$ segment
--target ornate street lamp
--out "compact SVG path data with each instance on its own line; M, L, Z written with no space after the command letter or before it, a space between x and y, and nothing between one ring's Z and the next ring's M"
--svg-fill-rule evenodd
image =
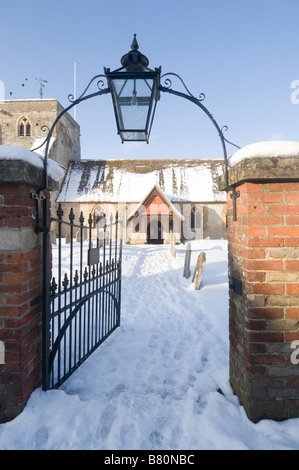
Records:
M136 38L136 33L131 46L131 51L122 57L121 62L122 67L112 72L108 69L104 69L105 74L111 92L114 109L118 132L122 141L144 141L148 142L155 112L157 102L161 96L159 90L161 67L154 70L148 68L149 62L147 58L138 51L139 47Z
M161 76L161 67L153 69L148 68L149 62L146 56L139 52L139 47L135 35L130 49L132 50L121 58L122 67L111 72L109 68L104 68L104 74L97 75L92 78L83 92L76 100L73 95L67 96L71 104L58 115L51 128L43 125L42 130L48 130L47 138L40 146L32 150L32 152L45 145L44 171L45 177L44 185L34 197L38 199L43 199L43 191L48 188L47 162L50 142L54 129L61 117L73 107L84 101L97 96L111 93L118 133L122 141L144 141L148 142L154 118L157 103L160 98L160 92L167 92L186 99L192 102L202 109L215 126L221 141L224 159L224 174L226 190L234 192L234 188L230 188L228 182L228 166L226 146L226 142L238 148L241 148L224 138L224 133L228 128L224 126L220 127L212 115L202 103L206 96L202 92L198 98L192 95L179 75L175 73L167 73ZM172 84L170 76L179 79L187 93L171 89ZM95 82L98 90L90 94L86 93ZM104 78L107 82L108 87L104 88ZM165 82L161 86L161 78Z

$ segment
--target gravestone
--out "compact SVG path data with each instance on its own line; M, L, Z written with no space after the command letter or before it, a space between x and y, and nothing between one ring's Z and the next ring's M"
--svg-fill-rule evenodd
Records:
M191 253L191 244L189 243L188 242L186 246L185 259L184 268L184 272L183 276L187 279L189 278L191 273L190 269Z
M198 257L195 270L194 273L192 282L195 284L195 290L199 290L201 282L203 271L204 267L206 263L206 256L205 252L201 252Z
M170 249L172 257L176 257L175 247L174 238L174 234L171 230L170 235Z
M52 244L56 244L56 234L55 230L51 230L50 233L50 243Z
M76 237L76 242L79 242L80 244L81 240L83 243L88 237L88 232L87 228L84 227L82 231L82 240L81 239L81 230L78 230L76 233L75 239Z

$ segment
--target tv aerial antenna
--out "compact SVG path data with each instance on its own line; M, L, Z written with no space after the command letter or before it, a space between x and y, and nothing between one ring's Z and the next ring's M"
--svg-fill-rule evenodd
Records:
M41 78L39 79L36 78L37 81L40 87L40 99L44 98L43 97L43 88L44 88L46 83L48 83L48 81Z

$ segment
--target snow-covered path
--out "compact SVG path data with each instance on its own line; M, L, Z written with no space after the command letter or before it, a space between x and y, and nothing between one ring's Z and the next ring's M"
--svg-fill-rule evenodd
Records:
M176 259L171 257L168 246L124 246L122 294L122 314L121 325L73 375L61 389L45 392L38 389L32 395L23 413L12 422L0 425L0 449L63 449L146 450L245 449L272 449L299 448L299 420L290 420L284 423L265 421L255 424L250 422L229 385L228 364L228 300L227 277L227 245L225 241L193 241L192 246L192 274L199 252L205 250L207 261L200 290L195 292L192 277L187 280L183 276L185 245L176 246Z

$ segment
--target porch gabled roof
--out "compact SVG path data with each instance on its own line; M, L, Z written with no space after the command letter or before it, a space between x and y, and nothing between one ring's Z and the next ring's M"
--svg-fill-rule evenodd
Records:
M136 215L139 212L142 207L146 207L148 202L153 194L156 192L160 198L166 205L169 208L167 209L182 220L183 222L184 218L183 216L171 202L169 199L163 192L156 183L146 195L128 216L126 221L130 222Z

